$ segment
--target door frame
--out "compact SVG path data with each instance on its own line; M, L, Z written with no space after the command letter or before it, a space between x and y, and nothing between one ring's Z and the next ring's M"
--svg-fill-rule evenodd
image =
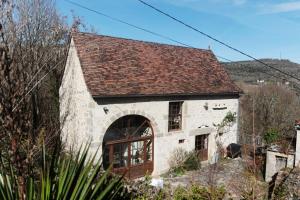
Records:
M208 159L208 155L209 139L209 135L211 134L203 134L201 135L196 135L195 138L195 151L197 152L198 156L201 161L207 161ZM201 139L204 138L203 143L204 148L201 148L202 144L201 143L202 142ZM200 141L200 144L196 144L198 143L197 138L201 138Z
M153 136L149 136L149 137L138 138L134 138L130 140L122 140L107 142L105 145L108 147L109 151L109 161L112 165L114 152L114 145L125 144L127 145L127 155L128 153L127 160L127 166L123 167L115 168L112 166L112 172L119 174L125 174L125 176L131 179L141 177L145 175L147 171L150 173L153 171L154 163L154 141ZM131 147L133 142L138 142L140 141L144 142L143 143L143 163L134 165L132 165L131 160L132 155L131 154ZM148 141L152 142L151 153L151 160L147 160L146 157L147 156L146 143ZM131 170L135 168L139 168L139 170L144 171L144 173L139 175L132 175L132 174Z
M147 172L148 173L152 173L154 169L154 134L155 134L152 126L150 120L144 117L145 116L138 115L140 116L144 118L145 118L145 122L151 130L152 135L141 137L134 137L129 135L127 138L120 139L118 140L114 140L108 141L104 143L104 148L102 149L108 149L108 157L109 163L111 166L111 171L114 173L124 175L128 178L133 179L145 176ZM127 165L123 167L114 168L113 166L114 152L114 146L117 145L121 145L119 144L127 146L126 150L124 152L128 151L127 152ZM132 165L131 160L132 156L131 153L131 149L132 143L137 142L142 140L143 144L143 153L142 157L143 159L143 163L139 164ZM147 141L151 141L151 159L147 160Z

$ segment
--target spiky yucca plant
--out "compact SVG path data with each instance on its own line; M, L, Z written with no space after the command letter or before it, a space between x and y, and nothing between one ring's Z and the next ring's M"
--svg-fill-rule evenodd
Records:
M92 157L88 156L89 145L87 146L81 150L74 156L71 155L67 156L61 154L59 150L55 151L50 157L50 159L46 159L45 148L43 148L43 164L40 170L39 176L38 178L30 177L26 180L26 187L24 187L24 193L20 194L19 189L20 185L18 185L17 176L16 176L12 167L9 173L0 172L0 200L16 200L20 199L33 200L63 200L106 199L124 199L126 194L123 189L122 177L111 176L108 170L104 172L101 169L101 164L100 160L96 160L96 154Z

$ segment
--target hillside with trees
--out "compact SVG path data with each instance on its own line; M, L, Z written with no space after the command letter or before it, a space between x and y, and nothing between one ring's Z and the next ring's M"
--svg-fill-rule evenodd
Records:
M286 77L277 71L269 68L256 61L239 61L235 62L224 62L223 64L225 68L226 68L232 79L236 81L237 82L243 82L252 84L257 82L257 80L263 80L267 82L272 82L276 81L280 82L284 81L274 77L270 76L272 75L282 77ZM297 76L297 74L300 74L300 64L295 63L288 60L272 59L262 59L263 62L271 66L281 70L287 73ZM289 80L289 78L286 79Z
M256 61L239 61L235 62L230 62L222 63L232 78L244 92L240 99L240 132L242 137L248 138L247 135L251 137L253 130L253 116L254 116L255 132L264 139L270 131L276 132L278 136L277 140L281 140L285 137L290 136L294 134L294 121L299 118L300 113L294 108L299 107L300 103L299 98L299 93L297 81L273 69L271 69ZM284 72L292 75L296 77L300 77L300 64L295 63L288 60L270 59L262 59L263 62ZM258 80L264 82L259 84L258 85Z

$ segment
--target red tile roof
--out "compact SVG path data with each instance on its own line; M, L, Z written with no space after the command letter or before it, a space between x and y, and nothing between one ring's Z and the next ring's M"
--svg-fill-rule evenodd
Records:
M229 77L225 70L217 60L212 51L148 42L106 36L102 36L88 33L73 33L72 35L79 58L87 86L92 95L101 97L120 96L185 95L210 95L239 94L240 90Z

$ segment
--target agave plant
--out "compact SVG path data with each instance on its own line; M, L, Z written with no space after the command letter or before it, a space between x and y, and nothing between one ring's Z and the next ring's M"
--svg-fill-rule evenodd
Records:
M38 178L30 177L26 180L26 187L24 192L20 194L17 178L12 167L11 168L10 173L6 174L0 172L0 199L7 200L25 199L28 200L66 200L99 199L126 199L123 187L122 177L111 176L109 170L103 172L101 169L101 164L100 160L96 160L96 154L91 157L88 155L89 146L87 146L81 150L74 156L65 156L56 151L51 155L51 159L46 159L45 148L43 148L43 164L40 170L40 174Z

